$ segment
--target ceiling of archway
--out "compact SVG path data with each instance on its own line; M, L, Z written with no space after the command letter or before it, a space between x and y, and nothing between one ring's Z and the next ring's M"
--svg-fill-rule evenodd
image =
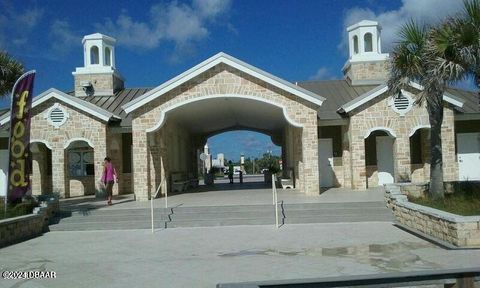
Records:
M282 109L270 104L250 99L225 97L221 98L207 99L190 103L179 107L167 113L167 121L174 121L187 129L193 134L210 135L218 132L239 129L248 129L262 131L269 134L281 131L288 123L284 117Z

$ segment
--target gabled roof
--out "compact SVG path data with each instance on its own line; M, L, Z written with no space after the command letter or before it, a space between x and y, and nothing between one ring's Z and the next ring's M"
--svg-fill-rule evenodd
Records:
M190 69L155 88L140 97L133 100L122 106L126 113L129 113L137 109L177 87L213 67L222 63L232 67L263 81L306 100L319 106L321 106L325 98L282 79L242 61L222 52L220 52Z
M356 85L354 86L345 79L340 79L338 80L314 80L297 82L297 85L315 93L320 94L326 98L322 106L318 108L317 112L319 120L338 120L344 118L337 111L338 108L344 104L377 87L379 85Z
M63 102L81 110L95 117L107 122L112 119L120 119L120 117L97 106L93 104L83 100L77 97L72 96L53 88L51 88L39 95L33 98L32 103L32 108L37 106L52 98L55 98ZM10 113L8 112L0 116L0 126L10 121Z
M386 84L382 84L371 90L348 102L339 107L337 111L339 113L348 113L364 104L365 104L373 100L388 91L388 87ZM443 96L444 101L453 105L459 108L462 108L465 102L464 100L456 96L455 96L448 92L445 92ZM422 86L414 82L410 82L409 85L414 88L421 91L424 90Z

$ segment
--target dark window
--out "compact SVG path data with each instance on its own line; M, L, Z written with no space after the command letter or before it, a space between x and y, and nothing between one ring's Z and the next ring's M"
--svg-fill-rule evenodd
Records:
M130 133L123 133L122 136L122 151L123 173L131 173L132 171L132 134Z
M319 138L331 138L333 143L333 156L336 157L342 157L343 152L342 141L342 127L340 126L320 126L318 130Z
M421 164L423 163L422 150L423 145L422 144L421 129L418 129L410 138L410 158L411 164Z

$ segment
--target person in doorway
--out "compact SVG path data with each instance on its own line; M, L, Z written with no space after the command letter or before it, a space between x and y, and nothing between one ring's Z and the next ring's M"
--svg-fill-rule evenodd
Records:
M234 167L232 161L229 161L228 164L229 164L228 167L228 177L230 181L230 185L231 184L235 183L233 181Z
M112 192L113 186L115 182L118 182L118 176L109 156L104 159L104 165L102 177L102 181L105 185L106 189L107 201L107 205L112 205Z

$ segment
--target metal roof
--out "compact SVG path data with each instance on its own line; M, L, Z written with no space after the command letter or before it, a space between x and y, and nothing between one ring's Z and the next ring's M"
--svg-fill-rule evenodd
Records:
M117 115L122 119L120 123L121 127L131 127L131 116L125 112L122 108L123 105L143 95L154 88L152 87L150 88L126 88L117 92L111 96L95 96L79 97L83 100L91 103L115 115Z
M326 98L322 106L319 107L318 112L318 116L320 120L342 119L342 116L336 112L338 108L356 98L378 87L378 85L364 85L352 86L347 80L341 79L343 80L317 80L313 81L297 82L297 85L313 92L321 95Z

